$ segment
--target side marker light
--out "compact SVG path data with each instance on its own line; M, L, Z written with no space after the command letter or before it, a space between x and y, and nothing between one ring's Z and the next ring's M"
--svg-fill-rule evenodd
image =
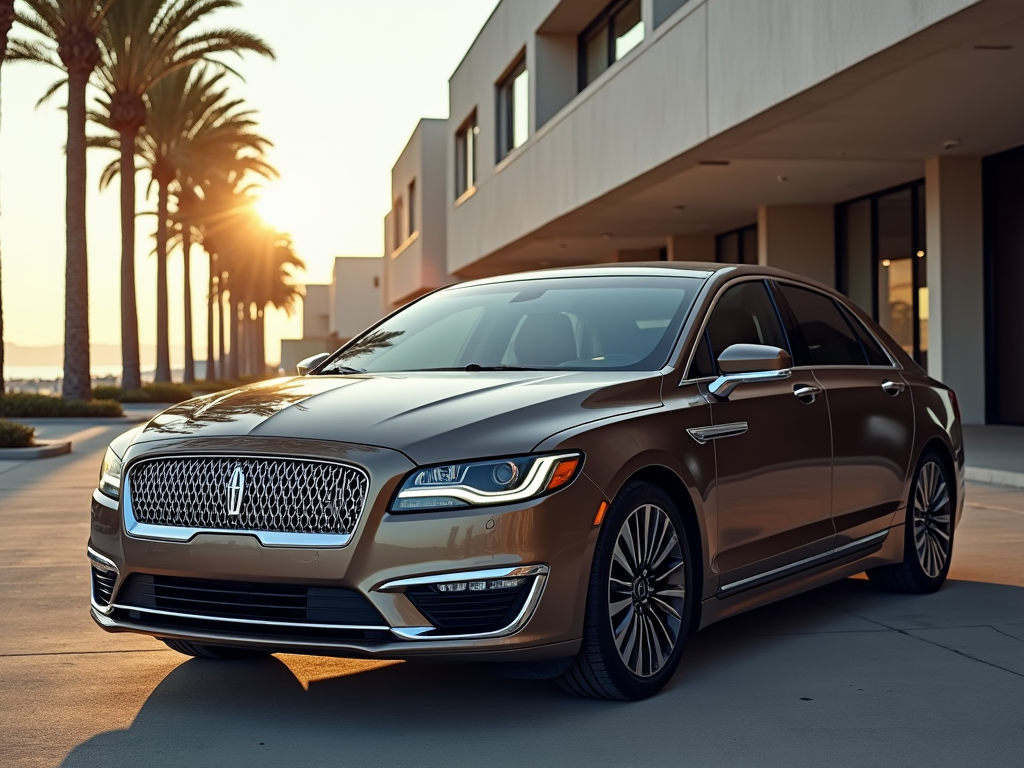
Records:
M609 506L608 502L602 501L597 511L593 524L595 527L601 525Z

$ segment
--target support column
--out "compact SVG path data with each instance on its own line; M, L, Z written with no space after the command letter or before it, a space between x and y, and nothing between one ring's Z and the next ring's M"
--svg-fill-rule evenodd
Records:
M714 262L716 258L715 235L672 235L666 239L667 261L681 261Z
M982 178L980 158L960 157L932 157L925 162L926 233L928 299L928 373L956 390L964 424L985 424L985 360Z
M769 266L787 270L812 279L831 287L835 286L835 252L834 207L830 205L801 205L797 206L761 206L758 210L758 263L763 266Z

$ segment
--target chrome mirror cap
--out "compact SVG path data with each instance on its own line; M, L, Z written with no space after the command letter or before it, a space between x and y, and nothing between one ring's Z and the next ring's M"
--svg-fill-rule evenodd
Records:
M310 370L315 368L327 359L331 355L328 353L321 353L307 358L301 361L297 365L297 373L300 377L306 375Z

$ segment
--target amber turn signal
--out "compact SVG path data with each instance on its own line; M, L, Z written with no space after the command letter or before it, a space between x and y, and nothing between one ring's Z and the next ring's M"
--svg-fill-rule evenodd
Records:
M555 469L547 486L547 490L554 490L564 485L571 480L579 464L579 458L569 458L561 461Z

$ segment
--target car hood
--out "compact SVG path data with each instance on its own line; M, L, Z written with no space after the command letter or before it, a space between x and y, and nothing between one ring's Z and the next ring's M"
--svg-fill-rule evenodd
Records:
M134 444L177 437L258 436L330 440L397 449L419 464L468 458L529 453L547 436L590 421L661 406L661 374L648 372L581 372L542 371L458 372L315 376L280 379L202 397L178 405L153 418L135 438Z

